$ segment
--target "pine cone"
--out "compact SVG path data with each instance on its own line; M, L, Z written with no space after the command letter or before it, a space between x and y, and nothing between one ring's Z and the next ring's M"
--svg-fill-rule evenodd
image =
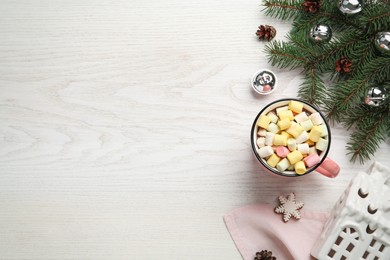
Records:
M255 257L254 260L276 260L276 257L272 256L272 252L271 251L263 250L261 252L257 252Z
M341 72L349 73L351 71L350 67L352 66L352 61L347 58L344 57L340 59L336 62L336 71Z
M276 34L276 30L273 26L265 25L260 25L257 30L256 35L257 35L259 39L267 39L268 41L272 40L275 36Z
M306 0L302 3L303 9L307 12L312 13L316 13L320 8L321 3L320 0Z

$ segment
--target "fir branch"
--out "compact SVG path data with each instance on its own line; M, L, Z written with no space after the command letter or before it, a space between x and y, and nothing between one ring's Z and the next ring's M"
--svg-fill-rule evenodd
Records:
M303 13L302 15L295 17L293 25L292 32L302 30L308 30L316 24L326 24L331 27L333 32L340 32L345 30L356 29L354 30L364 31L364 26L355 18L348 16L343 15L338 9L336 5L336 1L323 1L320 11L314 14L307 14ZM323 8L327 5L327 9ZM328 5L324 4L327 3Z
M355 61L353 63L352 71L351 75L352 77L360 75L363 75L365 66L376 57L376 53L374 45L372 43L374 39L374 37L370 37L366 43L366 46L362 46L362 48L358 51L356 51L357 55L359 58Z
M386 80L390 74L390 66L388 66L390 58L380 57L369 62L362 70L362 75L359 75L359 77L353 78L337 84L333 87L331 92L329 95L329 102L326 102L327 106L327 114L328 118L333 119L339 122L341 118L340 116L344 113L348 113L349 110L357 104L361 103L362 98L365 90L368 83L374 80L380 82Z
M300 31L296 31L288 34L286 37L290 43L291 42L294 45L301 49L303 53L311 54L308 56L316 56L323 49L322 47L317 45L313 45L313 43L309 38L306 32Z
M384 12L382 12L382 13L370 18L367 18L367 21L370 22L374 23L375 22L382 18L390 16L390 11L384 10ZM387 23L386 23L387 25L389 24Z
M337 31L338 31L340 27L343 23L339 22L344 18L338 14L336 14L324 11L321 11L322 9L320 11L314 14L310 14L304 13L302 15L295 17L294 21L293 22L293 27L291 31L291 32L302 31L300 30L306 31L307 34L312 27L317 24L326 24L332 27L332 30Z
M302 31L308 32L309 31L311 27L313 27L314 22L318 23L322 23L319 20L321 19L320 14L318 14L314 16L302 16L296 19L293 23L293 27L291 31L291 33Z
M325 86L323 81L319 76L317 72L314 67L308 67L305 71L305 79L303 83L301 84L298 92L298 96L302 99L308 102L316 105L319 106L323 105L323 101L325 97Z
M335 62L342 57L348 57L350 60L360 58L360 53L359 49L365 48L367 40L360 36L359 31L351 29L350 32L344 34L338 37L335 36L332 42L331 42L325 46L322 46L322 52L312 58L312 64L316 66L321 72L334 71L335 66Z
M377 82L385 82L389 80L390 80L389 76L390 74L390 57L376 57L376 58L370 61L366 64L362 70L362 74L360 76L365 78L369 80L373 80Z
M344 115L343 120L343 124L348 130L355 125L358 126L358 130L364 125L363 123L366 119L368 114L369 116L370 114L370 118L378 118L380 117L382 113L387 113L389 103L381 107L372 107L363 103L361 103L356 106L348 114L349 115Z
M294 69L300 67L304 68L304 80L299 89L298 94L301 99L325 107L329 119L341 122L349 128L354 126L359 130L352 134L347 146L353 161L359 159L361 163L375 153L380 144L390 133L390 98L380 107L371 107L363 103L363 98L367 93L367 89L371 86L385 86L390 94L390 57L383 56L376 50L374 42L376 34L381 31L390 31L390 9L389 0L365 0L365 5L361 13L353 15L346 15L339 11L337 1L326 1L322 0L320 9L315 14L304 11L301 5L303 0L266 0L265 5L267 15L283 19L289 19L293 21L293 27L288 36L288 42L271 42L266 47L266 51L269 62L276 67ZM325 24L331 27L333 34L332 40L328 43L321 42L317 43L312 42L309 35L309 31L315 24ZM346 58L352 62L351 73L337 73L335 69L336 63L341 58ZM327 89L321 77L324 73L338 76L338 82Z
M348 115L343 117L345 120L343 123L347 130L349 130L355 125L360 125L367 115L366 113L367 113L366 109L369 108L366 104L360 104L353 110Z
M359 98L363 92L367 83L368 79L360 79L358 80L349 80L339 83L332 87L332 89L329 94L328 100L325 105L327 112L327 116L330 120L334 120L338 122L341 121L341 117L344 113L348 113L349 109L356 104ZM355 98L352 100L350 99Z
M383 130L383 124L380 124L380 122L376 122L370 129L366 129L369 131L356 131L351 135L350 140L347 144L348 154L352 155L351 159L354 163L358 158L362 164L366 160L370 159L370 155L372 155L379 147L380 142L384 141L385 139L384 135L381 134Z
M293 45L289 43L274 41L266 45L265 50L268 56L268 60L273 66L277 66L281 68L289 68L294 69L298 67L302 67L309 62L305 57L305 53L301 50Z
M358 131L355 131L351 136L349 141L347 145L348 154L352 154L351 160L355 162L358 158L361 164L366 160L370 159L371 155L375 153L381 143L385 141L388 136L389 120L390 115L389 112L389 106L386 106L378 111L374 112L375 108L373 109L368 108L363 110L360 114L360 120L358 127ZM367 113L370 113L370 116L367 116Z
M373 34L380 31L385 31L390 29L390 5L378 4L374 4L372 5L368 5L364 8L361 16L359 16L359 23L360 23L366 26L365 31L370 34Z
M300 14L300 13L303 9L300 2L299 1L289 0L266 0L268 1L264 1L264 5L266 8L266 15L268 15L272 17L274 17L285 20L286 19L290 19Z

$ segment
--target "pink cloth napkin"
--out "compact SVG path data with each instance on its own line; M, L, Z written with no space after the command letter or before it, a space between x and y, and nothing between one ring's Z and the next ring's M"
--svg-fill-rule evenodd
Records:
M329 213L317 212L310 212L301 210L301 220L290 219L286 224L282 219L282 214L276 214L272 206L264 204L256 205L248 206L237 209L224 216L224 220L227 228L240 253L245 260L253 260L256 252L263 250L270 250L278 260L309 260L314 258L310 256L310 251L320 233L325 222L329 216Z

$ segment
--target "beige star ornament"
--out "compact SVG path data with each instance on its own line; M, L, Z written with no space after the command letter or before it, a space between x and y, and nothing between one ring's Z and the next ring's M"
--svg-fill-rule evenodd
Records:
M283 218L284 222L288 222L292 216L296 219L300 219L300 214L299 210L304 206L304 203L300 202L296 202L295 194L294 193L290 193L287 197L281 196L278 197L280 204L279 206L275 208L275 212L278 213L283 214Z

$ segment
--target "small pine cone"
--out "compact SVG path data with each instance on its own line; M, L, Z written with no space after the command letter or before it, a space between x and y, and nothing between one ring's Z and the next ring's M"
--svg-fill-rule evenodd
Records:
M339 72L343 72L348 73L352 70L350 68L352 65L352 61L347 58L344 57L340 59L336 62L336 71Z
M257 252L255 257L254 260L276 260L276 257L272 256L272 252L271 251L263 250L261 252Z
M303 4L302 2L303 9L307 12L312 13L316 13L320 8L321 3L320 0L304 0Z
M260 25L258 28L257 32L256 30L256 35L257 35L259 39L267 39L268 41L272 40L275 36L276 34L276 30L273 26L265 25Z

